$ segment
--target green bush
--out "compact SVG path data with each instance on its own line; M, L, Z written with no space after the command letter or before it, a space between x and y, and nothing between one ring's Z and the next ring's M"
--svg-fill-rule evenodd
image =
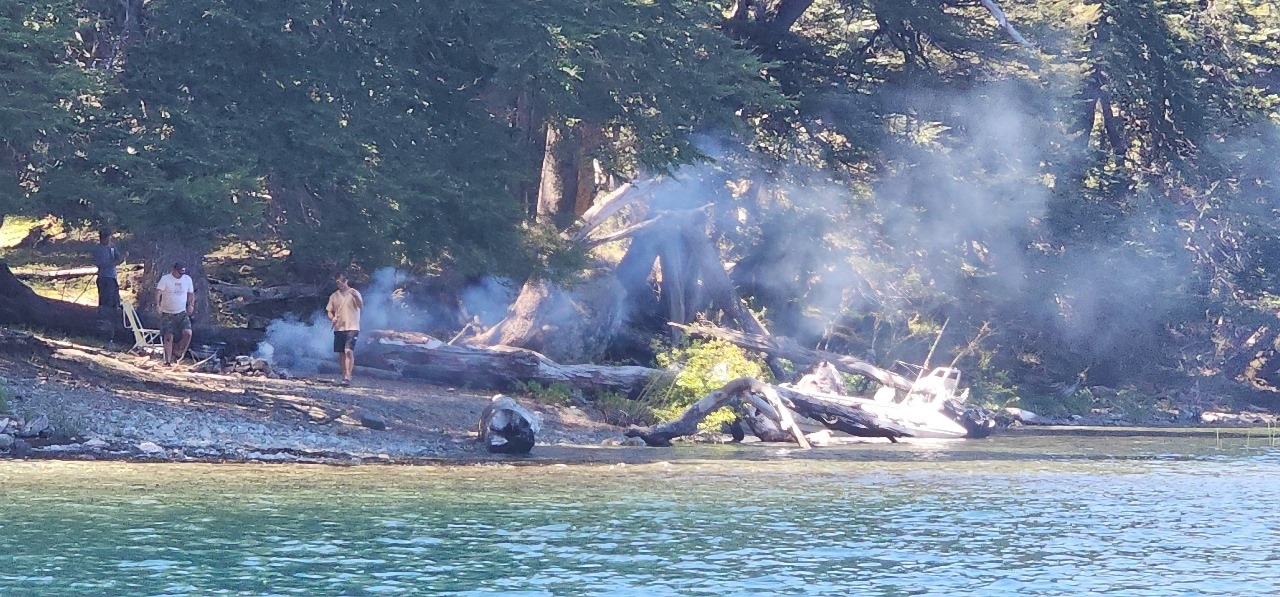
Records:
M10 403L13 397L13 391L8 385L6 381L0 381L0 414L10 414Z
M652 404L652 410L661 421L677 420L690 405L734 379L747 376L771 381L767 369L759 359L753 358L742 349L725 341L714 340L710 341L696 341L686 348L677 347L656 355L659 366L678 372L669 382L656 384L642 398ZM736 416L729 408L721 408L708 415L698 427L704 431L719 431L724 425L732 422Z
M1039 415L1058 418L1073 415L1089 415L1096 404L1096 398L1088 388L1083 388L1067 396L1059 394L1026 394L1019 397L1015 403L1008 406L1016 406L1033 412Z
M613 392L601 392L595 396L593 402L606 423L620 427L639 426L648 426L654 424L658 421L651 404L647 400L641 399L633 400L624 395Z
M580 392L565 382L554 382L545 386L537 382L531 381L526 383L517 381L515 392L520 395L540 403L563 406L581 398Z

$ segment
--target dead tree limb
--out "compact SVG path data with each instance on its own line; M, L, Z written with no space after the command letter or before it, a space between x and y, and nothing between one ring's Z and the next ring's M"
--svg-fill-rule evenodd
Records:
M801 447L808 448L809 444L792 416L792 412L816 421L831 429L862 437L883 437L891 440L912 435L907 430L850 404L843 404L799 391L770 385L753 378L739 378L710 393L690 406L677 420L645 428L634 427L625 432L628 437L639 437L651 446L669 446L673 438L696 433L698 425L708 414L721 407L747 404L757 409L766 417L778 422L780 428L788 431ZM768 442L768 437L760 437Z
M1027 49L1035 49L1035 46L1024 37L1017 30L1011 23L1002 9L996 4L995 0L979 0L982 5L996 20L1000 27L1006 31L1011 38L1015 40L1018 44Z
M291 300L301 298L317 298L321 296L322 291L320 287L315 285L292 285L268 287L256 287L231 284L226 282L210 279L210 289L225 298L237 300L237 304L244 305L262 302Z
M647 196L657 181L653 180L646 180L635 183L627 183L597 199L592 207L581 215L582 225L566 238L575 242L585 240L587 236L604 222L627 206Z

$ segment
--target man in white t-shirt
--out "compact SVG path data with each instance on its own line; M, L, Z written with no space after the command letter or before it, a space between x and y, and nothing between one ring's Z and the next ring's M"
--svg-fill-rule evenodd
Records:
M171 272L161 277L156 286L158 295L157 306L162 320L161 327L165 364L173 364L181 360L186 353L192 339L192 329L191 316L194 312L195 300L194 285L192 280L187 274L186 266L181 262L175 262ZM175 336L179 338L176 346L174 344Z
M335 279L337 289L330 297L326 308L326 312L333 326L334 334L333 348L339 359L343 385L349 385L353 375L355 342L360 330L360 314L364 305L362 295L355 289L349 286L346 276L340 273Z

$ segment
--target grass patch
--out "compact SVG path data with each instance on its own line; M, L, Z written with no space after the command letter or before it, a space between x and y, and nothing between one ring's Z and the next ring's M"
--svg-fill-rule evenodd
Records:
M10 409L14 394L12 390L6 382L0 382L0 414L13 414Z
M606 423L619 427L642 426L648 426L658 423L658 418L649 402L641 399L633 400L624 395L613 392L602 392L594 398L593 403Z
M1014 406L1031 411L1039 415L1057 418L1068 417L1072 415L1089 415L1095 406L1096 400L1091 391L1085 388L1068 395L1021 394L1009 406Z
M576 400L581 398L581 393L568 384L561 382L556 382L546 385L533 381L528 382L517 382L515 392L520 395L539 403L560 406L565 406Z

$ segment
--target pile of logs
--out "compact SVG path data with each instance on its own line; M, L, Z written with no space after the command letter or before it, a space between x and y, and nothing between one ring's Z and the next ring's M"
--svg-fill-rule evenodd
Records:
M746 426L761 441L777 442L794 441L807 450L811 445L793 415L798 415L820 423L829 429L860 437L883 437L895 443L899 438L912 436L907 430L854 406L839 404L797 389L770 385L753 378L739 378L706 396L688 408L678 420L644 428L634 427L625 432L627 436L641 438L648 446L670 446L673 438L695 434L698 430L698 424L710 413L722 407L732 407L739 416L738 423ZM735 439L741 439L739 431L735 431Z

